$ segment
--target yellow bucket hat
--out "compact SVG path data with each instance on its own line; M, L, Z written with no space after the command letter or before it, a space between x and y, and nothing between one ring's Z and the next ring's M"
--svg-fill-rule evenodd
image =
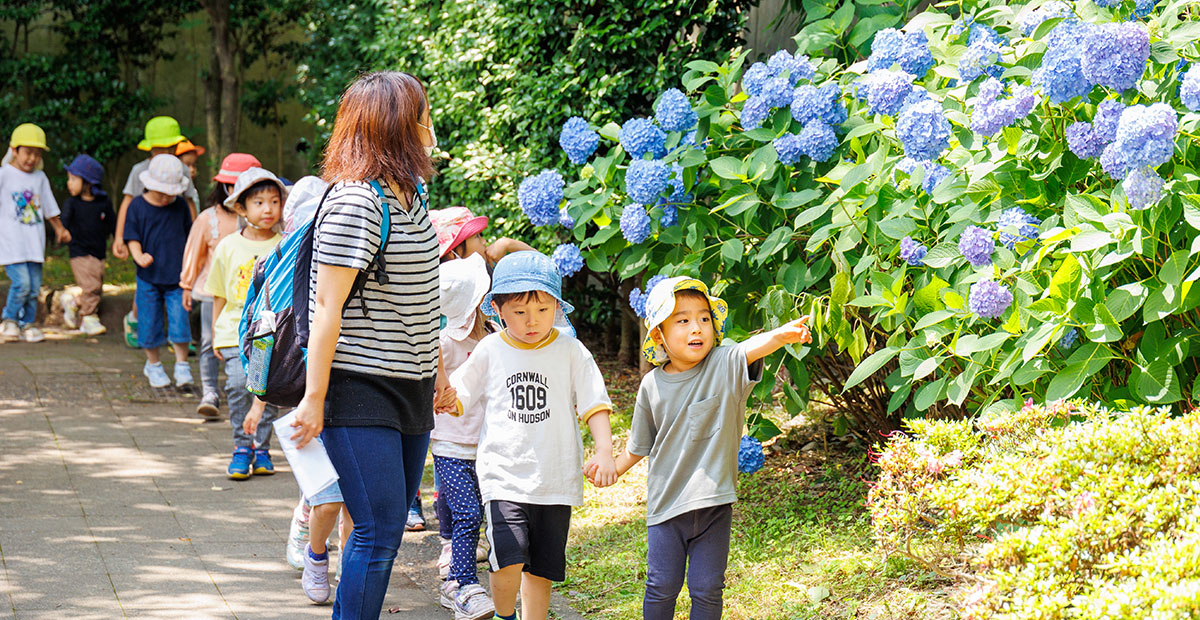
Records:
M146 123L144 138L138 145L138 150L149 151L153 148L157 148L175 146L186 139L181 133L179 124L174 118L167 116L158 116L152 118Z
M12 133L10 141L10 147L15 148L22 146L49 150L46 144L45 132L37 125L30 123L25 123L16 127Z
M652 339L651 332L674 313L676 292L684 290L697 290L707 298L711 310L715 335L715 344L720 344L725 332L726 322L728 315L728 306L725 301L710 294L707 286L699 280L682 276L661 280L648 294L645 308L647 333L641 347L642 354L649 362L657 366L667 363L669 359L666 349Z

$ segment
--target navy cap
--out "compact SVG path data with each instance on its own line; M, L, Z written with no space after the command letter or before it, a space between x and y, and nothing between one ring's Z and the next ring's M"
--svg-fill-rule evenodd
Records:
M90 156L85 154L81 154L76 156L70 164L65 166L65 170L69 173L81 178L86 182L94 186L99 186L102 182L104 170L102 165L96 160Z

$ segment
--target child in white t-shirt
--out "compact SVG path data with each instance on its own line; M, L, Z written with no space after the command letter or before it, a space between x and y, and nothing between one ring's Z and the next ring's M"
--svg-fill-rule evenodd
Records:
M507 255L495 265L491 290L483 301L483 312L500 318L503 331L483 337L465 363L449 379L457 392L460 415L482 403L484 414L476 464L487 521L487 534L490 544L491 582L496 618L515 620L516 597L521 593L524 620L546 619L552 582L565 580L565 552L571 507L583 504L583 469L588 469L597 488L616 481L609 417L612 407L598 366L582 343L555 327L556 316L574 309L561 299L561 279L551 259L537 252L523 251ZM585 467L578 421L586 421L595 442L596 454Z

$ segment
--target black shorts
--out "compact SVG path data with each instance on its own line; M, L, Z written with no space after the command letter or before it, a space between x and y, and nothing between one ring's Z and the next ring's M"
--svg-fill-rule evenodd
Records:
M564 505L543 505L497 500L487 502L486 518L486 535L491 547L489 559L492 572L510 566L523 563L523 571L556 582L564 581L566 563L565 554L572 506Z

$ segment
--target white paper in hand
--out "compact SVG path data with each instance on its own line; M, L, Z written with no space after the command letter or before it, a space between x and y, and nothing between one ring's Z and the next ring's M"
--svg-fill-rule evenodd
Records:
M322 443L314 439L302 448L297 448L297 442L291 439L296 430L290 426L296 420L294 411L273 422L276 437L291 468L302 493L308 499L339 479Z

